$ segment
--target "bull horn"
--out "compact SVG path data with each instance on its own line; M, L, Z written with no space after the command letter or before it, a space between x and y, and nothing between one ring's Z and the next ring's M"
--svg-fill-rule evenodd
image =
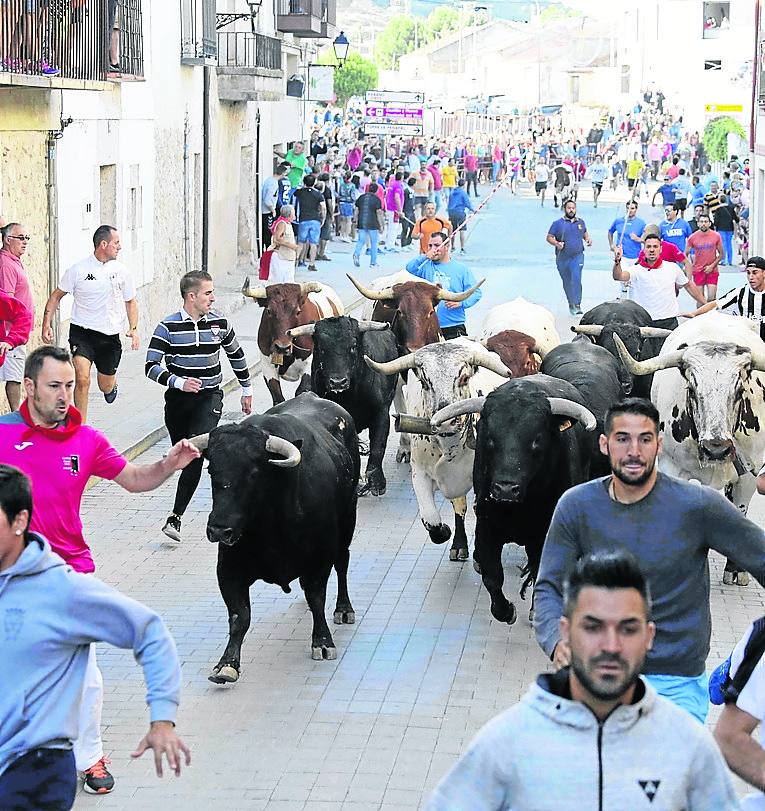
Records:
M371 369L379 373L387 375L391 375L411 369L416 366L416 360L414 354L408 354L387 362L378 362L365 355L364 360Z
M300 284L301 288L301 295L305 296L309 293L318 293L322 291L323 287L321 283L315 282L304 282Z
M531 352L538 355L543 361L548 353L547 350L542 348L537 342L534 346L531 351Z
M473 286L468 290L460 293L455 293L439 287L437 296L439 301L443 301L460 302L464 301L468 298L485 282L485 278L480 280L477 284Z
M198 435L192 437L187 441L200 451L200 453L204 452L207 448L209 443L209 437L210 435L209 432L204 434Z
M666 338L671 334L672 330L653 327L640 327L640 334L642 338Z
M386 322L382 322L367 320L358 320L358 327L360 332L373 331L381 331L387 329L390 325Z
M751 367L752 371L765 372L765 352L761 352L757 350L749 348L752 358Z
M674 368L680 366L684 354L683 350L678 350L664 354L642 361L638 361L633 358L618 335L614 333L613 338L618 352L623 364L631 374L638 376L652 374L663 369Z
M308 323L310 324L301 325L287 330L286 333L292 339L305 336L312 337L315 330L315 323Z
M249 277L246 277L241 291L243 296L255 299L263 299L267 298L267 291L265 287L260 286L256 288L250 288L250 281Z
M435 429L445 422L449 421L463 415L475 413L480 413L484 405L486 399L485 395L480 397L469 398L455 402L435 412L431 418L431 426Z
M502 363L499 357L494 353L489 351L483 352L476 351L472 353L471 361L474 365L483 367L503 377L508 378L512 377L512 371Z
M596 420L593 414L585 407L571 400L565 398L549 397L548 398L552 414L558 416L564 416L579 420L587 431L593 431L596 426Z
M300 464L301 458L301 454L298 448L292 443L283 438L273 435L267 437L266 442L266 451L279 455L284 458L268 460L270 464L280 467L287 468L295 467Z
M350 281L363 296L368 299L377 301L384 300L392 300L396 298L392 288L388 288L378 291L366 287L356 280L350 275L350 274L346 274Z
M577 334L585 335L593 337L600 337L603 329L603 325L590 324L580 325L571 326L571 331Z

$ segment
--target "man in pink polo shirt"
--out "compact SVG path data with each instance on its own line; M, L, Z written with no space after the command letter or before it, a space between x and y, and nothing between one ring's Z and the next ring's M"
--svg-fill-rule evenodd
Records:
M80 511L81 498L91 475L113 480L130 492L144 492L154 489L193 460L199 458L199 452L186 439L176 443L162 460L153 464L137 465L128 462L99 431L83 423L79 411L72 406L75 375L70 352L60 347L42 346L27 357L24 375L25 400L18 411L0 417L0 462L18 467L31 479L35 507L29 528L49 539L52 550L76 571L90 574L95 568L90 549L84 537ZM95 647L91 646L80 708L79 735L74 744L76 767L85 774L85 789L95 793L108 793L114 787L114 779L106 768L100 732L103 682L95 660Z
M16 298L26 307L34 322L34 304L26 272L23 266L21 258L25 253L30 238L24 226L15 222L10 222L1 229L2 238L0 248L0 290ZM21 396L21 385L26 355L26 340L6 353L5 360L0 369L0 381L5 381L5 392L11 410L15 412L19 408Z

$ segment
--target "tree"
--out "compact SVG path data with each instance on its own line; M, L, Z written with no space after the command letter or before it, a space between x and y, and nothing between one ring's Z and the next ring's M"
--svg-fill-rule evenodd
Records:
M378 82L378 69L376 65L356 52L351 51L342 67L336 67L334 81L335 96L338 104L343 105L353 96L363 96L367 90L376 89ZM318 64L337 66L337 61L332 50L326 50L319 56Z
M387 24L377 37L375 44L375 62L381 68L387 70L394 70L398 69L399 60L402 55L412 52L415 48L415 21L413 17L406 15L396 15ZM419 28L422 32L422 24Z
M728 148L727 137L730 132L734 133L743 139L746 135L742 125L730 116L719 116L709 121L705 127L703 134L703 146L709 161L725 161L728 157Z

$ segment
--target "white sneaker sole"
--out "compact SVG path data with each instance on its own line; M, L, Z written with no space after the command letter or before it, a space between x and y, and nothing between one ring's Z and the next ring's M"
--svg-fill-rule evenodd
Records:
M179 544L182 541L180 533L171 527L165 526L162 528L162 532L168 537Z

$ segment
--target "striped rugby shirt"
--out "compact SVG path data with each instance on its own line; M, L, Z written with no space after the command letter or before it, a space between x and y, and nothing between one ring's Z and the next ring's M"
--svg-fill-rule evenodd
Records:
M222 372L219 353L221 348L226 352L232 369L241 384L243 397L252 394L248 365L242 349L238 343L234 330L226 318L212 311L195 322L185 310L181 309L162 320L157 326L150 341L146 356L145 373L151 380L171 388L182 389L186 378L198 378L204 390L214 390L220 388L222 381Z
M760 338L765 340L765 292L752 291L751 286L747 285L740 288L735 288L717 300L717 309L730 314L739 315L759 323Z

